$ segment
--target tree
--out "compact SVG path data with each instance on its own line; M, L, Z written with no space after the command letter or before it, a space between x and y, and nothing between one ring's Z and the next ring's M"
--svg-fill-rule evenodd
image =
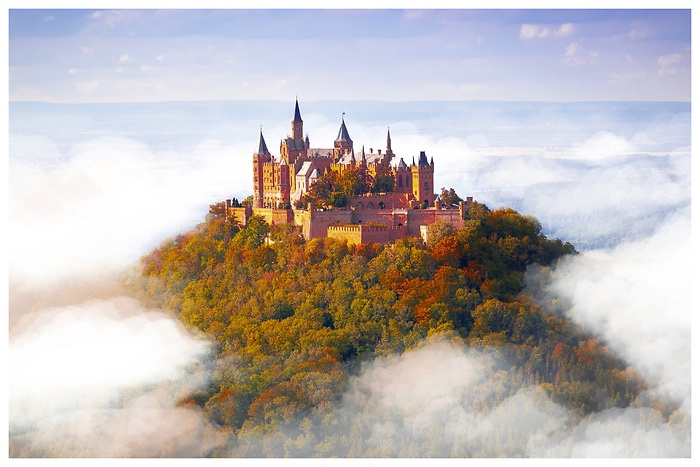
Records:
M395 178L389 166L385 167L380 167L377 171L371 189L371 193L389 193L394 191L395 182Z
M441 188L440 198L442 202L447 206L445 207L450 207L454 205L457 205L464 200L458 196L455 191L454 188L450 188L449 190L444 187Z

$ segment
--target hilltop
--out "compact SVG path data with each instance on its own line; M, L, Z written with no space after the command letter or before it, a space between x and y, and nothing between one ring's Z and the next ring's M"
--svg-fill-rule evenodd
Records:
M542 306L524 287L526 272L533 269L546 276L550 266L564 256L577 254L572 244L546 239L537 220L506 208L494 210L475 202L468 212L462 229L440 222L431 225L428 244L410 236L389 244L372 243L356 245L330 238L304 240L298 229L288 224L269 226L261 217L253 216L243 228L228 218L221 204L212 206L206 220L195 229L168 240L141 260L141 272L126 279L131 292L147 305L167 309L185 323L202 331L216 343L216 361L210 385L181 403L198 405L212 421L238 437L235 455L325 455L317 448L292 445L300 432L300 419L320 431L327 423L351 376L358 373L362 363L381 356L398 355L437 339L477 349L496 349L501 368L514 386L499 397L506 398L518 388L533 385L582 416L609 407L626 407L641 391L645 384L604 346L566 320L557 302ZM248 441L284 427L287 438L267 447ZM334 433L333 450L348 453L348 434Z

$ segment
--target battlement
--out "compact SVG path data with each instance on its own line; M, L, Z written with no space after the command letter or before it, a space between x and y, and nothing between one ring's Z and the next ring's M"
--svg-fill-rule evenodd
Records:
M328 226L327 231L327 237L344 240L351 244L360 244L372 242L383 243L394 241L407 235L408 228L406 225L396 226L392 226L381 224L370 224L366 225L360 224L345 224L337 224Z

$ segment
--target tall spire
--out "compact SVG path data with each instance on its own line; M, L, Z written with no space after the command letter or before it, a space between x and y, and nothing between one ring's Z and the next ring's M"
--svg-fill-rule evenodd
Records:
M361 160L361 162L364 164L366 164L367 160L366 160L364 144L362 147Z
M260 155L270 154L270 153L265 142L262 131L262 127L261 125L260 130L259 146L258 149L257 154Z
M299 108L298 97L295 101L295 113L293 121L291 122L292 126L292 138L295 140L303 140L304 137L303 132L303 121L301 117Z
M388 127L387 134L387 139L386 152L388 155L392 155L393 154L391 146L391 140L389 128Z
M293 122L303 122L300 113L298 101L298 97L296 100L295 107L295 113Z

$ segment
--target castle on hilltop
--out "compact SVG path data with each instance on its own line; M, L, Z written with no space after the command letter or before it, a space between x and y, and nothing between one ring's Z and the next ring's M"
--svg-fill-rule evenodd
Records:
M465 211L472 203L471 197L455 206L448 206L435 195L433 157L428 161L425 151L420 151L417 164L414 157L410 165L394 153L391 146L391 136L388 129L385 151L370 149L368 154L363 146L358 156L343 117L332 148L316 148L311 146L308 134L304 136L302 115L296 100L291 135L281 140L278 159L270 153L261 130L257 150L253 155L253 189L252 206L237 207L227 200L227 213L245 226L251 215L261 215L270 223L289 223L301 226L304 238L332 237L347 239L350 243L387 242L406 236L426 236L427 226L442 219L457 227L462 226ZM346 206L322 210L314 207L313 203L304 204L304 199L314 183L329 172L342 174L351 169L357 177L373 180L380 176L389 181L382 193L368 193L348 198Z

